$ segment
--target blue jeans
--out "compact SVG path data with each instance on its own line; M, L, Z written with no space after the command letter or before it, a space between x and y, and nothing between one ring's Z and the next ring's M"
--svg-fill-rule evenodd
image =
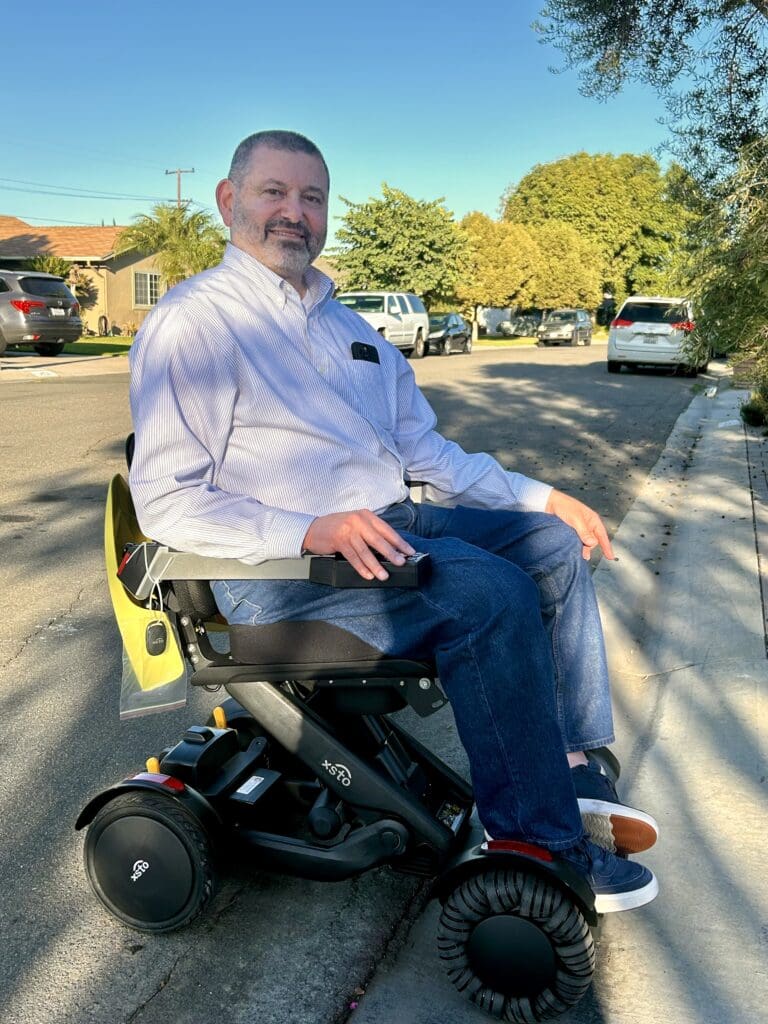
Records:
M451 703L461 741L467 751L478 812L487 831L496 838L515 838L559 850L573 845L584 834L565 752L590 749L613 741L613 730L608 677L600 620L588 563L581 557L582 546L574 530L550 514L443 507L407 501L386 510L381 516L417 550L431 554L431 576L422 588L336 589L304 581L218 581L212 587L221 613L232 623L266 624L286 620L322 619L346 629L390 656L434 657L442 685Z

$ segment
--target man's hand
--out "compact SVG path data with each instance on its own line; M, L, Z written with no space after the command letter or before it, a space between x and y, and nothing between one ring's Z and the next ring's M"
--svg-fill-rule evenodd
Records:
M338 553L342 554L363 578L368 580L376 578L382 581L388 579L388 574L374 552L397 565L403 565L406 556L416 552L393 528L369 510L364 509L350 512L335 513L317 517L310 525L303 542L303 549L316 554L326 555Z
M598 545L605 556L611 560L615 557L604 525L599 515L584 503L559 491L553 489L544 510L559 517L576 531L583 545L583 557L588 561L594 548Z

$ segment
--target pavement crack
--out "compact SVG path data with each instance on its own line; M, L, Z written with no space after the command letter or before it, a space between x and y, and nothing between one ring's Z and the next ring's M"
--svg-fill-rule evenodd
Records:
M417 887L405 904L389 935L375 952L370 961L369 968L364 977L355 984L351 984L349 992L344 1001L344 1005L338 1014L329 1020L328 1024L346 1024L353 1018L357 999L364 997L356 993L365 993L380 968L395 958L405 944L412 928L428 903L432 896L432 883L424 879Z
M48 630L61 620L68 618L72 613L74 609L80 602L85 591L86 587L81 587L65 609L57 613L46 622L39 625L24 637L23 637L17 650L8 657L6 665L14 664L24 653L29 644L31 643L43 633Z
M137 1019L139 1015L167 985L171 979L182 957L182 953L174 959L174 960L168 969L159 981L157 986L153 992L145 999L135 1007L135 1008L125 1020L125 1024L130 1024Z

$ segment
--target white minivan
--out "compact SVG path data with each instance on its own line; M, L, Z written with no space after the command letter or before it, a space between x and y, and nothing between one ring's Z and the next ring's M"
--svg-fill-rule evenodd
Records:
M629 296L610 325L607 356L607 370L611 373L618 373L622 366L655 365L668 366L692 374L706 370L708 363L692 366L687 361L683 346L687 336L695 328L690 300L681 297L637 296Z
M336 300L358 313L392 344L402 350L406 356L422 357L426 354L429 331L429 317L421 299L412 293L393 292L353 291L336 295Z

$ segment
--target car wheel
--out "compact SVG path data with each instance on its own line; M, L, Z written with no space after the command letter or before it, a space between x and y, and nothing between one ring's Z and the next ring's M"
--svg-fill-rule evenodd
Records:
M585 346L591 346L592 338L591 332L590 334L588 334L584 341Z
M450 337L446 337L443 342L441 349L441 355L446 356L451 356L453 349L452 339Z
M607 372L612 373L619 373L621 366L620 362L612 360L608 360L607 365Z
M43 343L34 346L34 349L37 354L47 357L55 357L61 354L64 348L64 343Z
M414 346L411 353L414 358L423 358L426 353L426 346L422 330L420 328L417 333Z
M575 330L572 335L569 344L573 347L578 346L579 342L579 336L578 331Z
M472 339L470 335L468 335L465 340L464 351L466 354L470 354L472 351Z
M0 334L0 357L6 350L7 346L7 342L5 338Z

